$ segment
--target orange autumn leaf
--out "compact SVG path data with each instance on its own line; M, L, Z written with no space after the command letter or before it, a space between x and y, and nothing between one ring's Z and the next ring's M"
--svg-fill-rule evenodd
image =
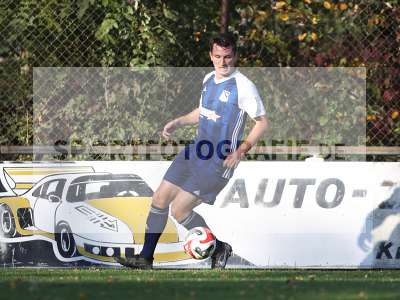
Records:
M313 32L311 33L311 37L313 41L317 40L318 36L317 33Z
M313 25L319 24L318 23L318 18L315 16L313 16L311 20Z
M282 14L280 17L281 20L285 22L289 20L289 15L285 13L286 14Z
M301 41L302 41L307 37L307 33L302 33L304 34L299 34L298 36L298 40Z
M281 9L286 6L286 2L282 1L280 1L275 4L275 9Z
M323 4L326 9L331 9L332 8L332 4L328 1L324 1L324 3Z

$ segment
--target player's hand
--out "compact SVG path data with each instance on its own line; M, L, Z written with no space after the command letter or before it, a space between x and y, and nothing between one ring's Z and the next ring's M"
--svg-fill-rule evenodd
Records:
M162 137L168 140L170 137L173 131L175 131L177 128L178 127L175 120L168 122L164 127L162 133Z
M241 160L250 149L251 149L252 145L249 141L243 141L240 145L238 149L234 152L227 156L227 157L224 161L223 166L229 168L236 168L240 162Z
M223 166L227 168L236 168L240 162L244 155L244 153L240 151L236 151L228 155L224 161Z

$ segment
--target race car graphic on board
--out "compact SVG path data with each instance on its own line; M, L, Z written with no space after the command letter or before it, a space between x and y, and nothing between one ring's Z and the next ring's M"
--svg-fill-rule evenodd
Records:
M83 260L98 263L114 264L116 256L128 257L140 252L143 245L146 220L151 203L151 199L153 192L142 178L133 174L120 174L85 172L54 174L44 177L34 184L28 191L21 195L0 198L0 240L4 243L18 243L36 240L44 240L52 243L55 256L61 261L67 262ZM192 260L184 252L175 223L170 218L162 235L155 254L155 262L165 264L187 263Z

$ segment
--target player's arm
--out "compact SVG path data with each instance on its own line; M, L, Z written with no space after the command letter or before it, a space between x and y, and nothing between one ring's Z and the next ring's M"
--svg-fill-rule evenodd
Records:
M240 161L249 150L253 147L268 128L268 123L267 119L265 115L255 118L255 124L247 137L240 145L236 151L232 153L225 159L224 163L224 167L236 168Z
M177 118L167 123L164 127L163 132L162 130L162 135L165 139L169 139L172 132L176 130L178 128L188 125L194 125L198 123L199 121L200 114L200 110L201 109L197 108L196 109L189 113L183 116Z

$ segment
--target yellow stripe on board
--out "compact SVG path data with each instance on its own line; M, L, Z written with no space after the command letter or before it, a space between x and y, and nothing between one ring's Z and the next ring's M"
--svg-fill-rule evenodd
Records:
M32 188L33 184L31 183L17 183L14 189L28 189Z
M158 262L171 262L183 260L190 259L191 257L183 251L176 251L178 252L160 253L155 253L154 258L155 261Z
M89 167L63 168L39 168L41 167L35 168L26 168L20 167L22 168L4 168L4 169L10 176L23 175L48 175L58 173L65 173L84 172L93 172L93 168Z
M31 232L34 234L39 235L41 235L47 237L53 240L55 240L55 234L53 233L51 233L39 230L35 230Z

